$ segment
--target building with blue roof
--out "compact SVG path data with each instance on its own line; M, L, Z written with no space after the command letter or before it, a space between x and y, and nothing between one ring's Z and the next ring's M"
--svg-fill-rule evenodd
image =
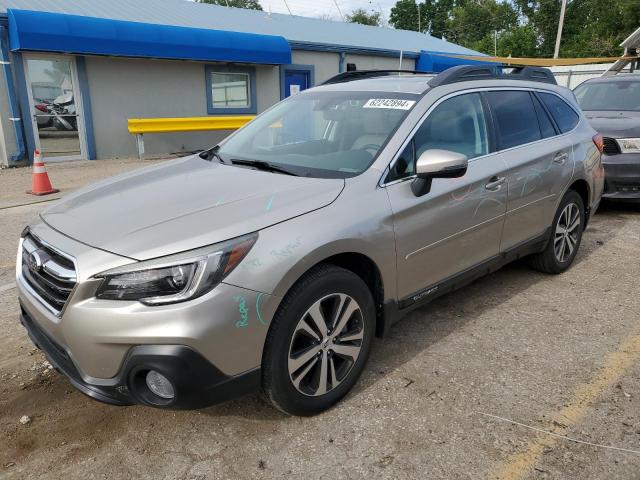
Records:
M474 51L421 33L258 11L230 8L179 0L147 0L143 3L123 0L0 0L0 32L4 93L0 94L0 163L8 166L22 162L38 147L48 160L112 158L136 155L136 140L127 132L127 118L216 116L260 113L281 99L317 84L349 68L366 69L398 69L440 71L458 61L436 54L447 53L476 55ZM193 132L156 135L146 138L146 151L154 155L198 150L214 144L229 132Z

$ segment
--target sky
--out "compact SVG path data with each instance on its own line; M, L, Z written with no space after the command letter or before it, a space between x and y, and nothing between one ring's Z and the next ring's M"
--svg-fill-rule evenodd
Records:
M388 20L389 14L391 9L395 4L397 0L334 0L302 0L287 0L287 3L293 15L330 18L338 20L340 16L336 3L343 15L350 13L355 9L359 8L363 8L368 11L381 11L384 19ZM259 0L264 10L276 13L289 14L284 0Z

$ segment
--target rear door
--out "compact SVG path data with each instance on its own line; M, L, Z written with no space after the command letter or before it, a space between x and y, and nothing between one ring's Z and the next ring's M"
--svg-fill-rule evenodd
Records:
M533 91L508 89L487 92L486 96L490 105L495 126L497 147L508 168L507 173L507 182L509 186L507 207L501 251L520 245L545 233L551 224L559 197L573 174L572 144L569 135L562 135L549 114L548 110Z
M425 297L437 290L437 284L498 255L507 198L505 175L506 165L500 155L492 154L490 129L486 105L480 93L468 93L447 98L434 108L410 138L399 157L392 163L389 175L386 179L386 187L394 217L394 226L396 237L398 299L409 301ZM417 198L410 188L414 178L416 158L427 149L443 149L462 153L470 159L468 169L464 177L449 179L441 178L433 180L431 192Z

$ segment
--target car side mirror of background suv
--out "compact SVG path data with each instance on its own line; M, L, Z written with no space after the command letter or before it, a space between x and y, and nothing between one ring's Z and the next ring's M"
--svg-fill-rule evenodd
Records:
M416 163L416 178L411 185L414 195L419 196L425 195L430 191L433 178L457 178L463 176L466 172L468 165L468 160L466 156L460 153L447 150L435 149L430 149L423 152L418 159Z

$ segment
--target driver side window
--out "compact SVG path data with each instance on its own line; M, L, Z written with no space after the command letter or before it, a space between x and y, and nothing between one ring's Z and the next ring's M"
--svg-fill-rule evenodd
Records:
M488 154L489 148L487 129L483 104L479 93L471 93L457 96L444 101L431 112L416 132L413 138L405 148L394 164L387 178L387 182L415 175L415 162L424 151L431 149L439 149L448 150L464 154L469 159Z

